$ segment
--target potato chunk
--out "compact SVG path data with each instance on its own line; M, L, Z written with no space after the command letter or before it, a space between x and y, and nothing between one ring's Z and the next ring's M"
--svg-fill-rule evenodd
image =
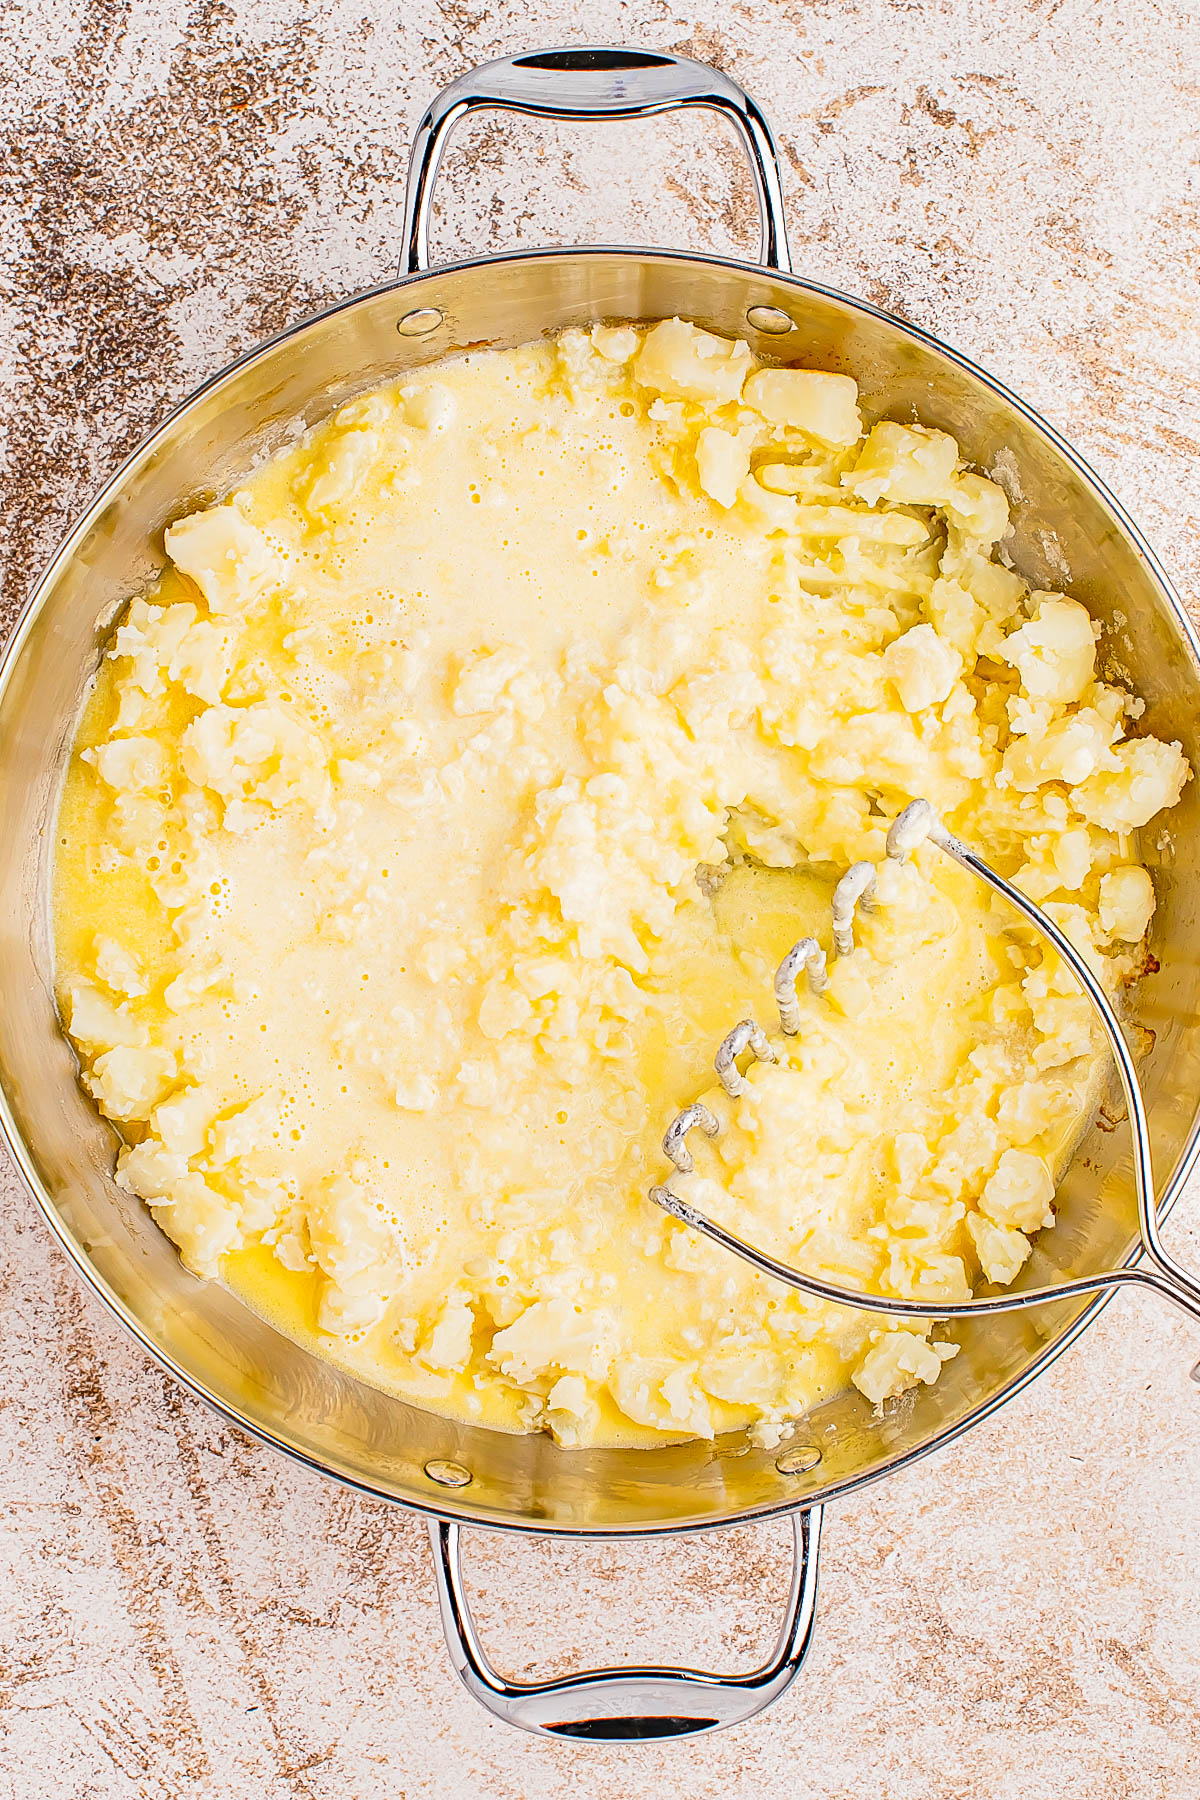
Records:
M799 369L763 369L752 375L746 383L742 398L772 424L796 428L826 445L843 448L857 441L861 430L857 384L849 376Z
M738 398L751 362L749 347L742 341L722 338L701 330L687 322L676 318L662 321L649 332L633 365L637 382L665 396L711 405L722 405Z
M897 503L933 505L943 504L952 493L952 483L958 459L958 443L946 433L919 426L907 426L883 420L873 427L851 471L841 477L843 485L872 505L884 498Z
M1071 600L1043 593L1030 596L1037 605L1029 621L1006 638L1002 651L1005 660L1019 669L1023 688L1030 697L1063 704L1079 701L1095 677L1095 642L1100 630L1084 607Z
M165 535L166 550L177 568L194 582L213 614L231 614L247 610L283 579L283 561L261 531L232 504L226 504L192 514L169 527Z

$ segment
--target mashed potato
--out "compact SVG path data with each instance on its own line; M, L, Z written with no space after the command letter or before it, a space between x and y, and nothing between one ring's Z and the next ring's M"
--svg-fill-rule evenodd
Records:
M578 1444L703 1436L750 1423L765 1441L850 1380L874 1403L936 1378L955 1347L925 1330L816 1302L763 1280L652 1206L663 1129L678 1107L702 1097L724 1125L674 1187L768 1248L844 1282L921 1300L965 1297L979 1280L1011 1282L1052 1215L1053 1176L1086 1113L1099 1035L1072 978L1021 923L933 848L880 870L877 899L819 997L801 989L799 1034L782 1038L770 1006L774 964L806 932L830 948L829 894L849 861L881 858L888 822L918 794L1049 909L1114 990L1133 978L1155 897L1133 834L1177 799L1189 772L1178 746L1127 734L1139 704L1096 673L1096 625L1072 598L1030 590L997 553L1007 501L942 432L886 419L866 429L848 376L759 366L747 348L671 319L649 329L599 326L515 350L465 354L348 405L227 499L170 525L162 586L124 613L83 718L61 810L57 883L58 999L90 1092L123 1137L116 1179L147 1203L197 1275L223 1280L304 1342L429 1409ZM735 1100L715 1084L711 1058L729 1027L752 1011L771 1032L776 1061L755 1063Z

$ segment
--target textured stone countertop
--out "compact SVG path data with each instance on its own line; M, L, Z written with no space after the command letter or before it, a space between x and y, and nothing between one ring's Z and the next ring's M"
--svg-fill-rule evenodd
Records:
M314 1479L220 1423L169 1383L82 1291L11 1173L4 1172L0 1240L3 1304L2 1800L375 1800L589 1800L786 1795L792 1800L1182 1800L1200 1794L1200 1555L1197 1527L1200 1398L1186 1381L1198 1334L1161 1304L1123 1297L1033 1388L949 1450L832 1511L815 1650L792 1694L759 1721L707 1739L643 1749L540 1743L493 1723L456 1685L441 1644L423 1524ZM601 40L668 47L720 63L760 97L779 134L797 268L929 327L1007 379L1079 445L1135 511L1185 589L1200 596L1200 194L1200 24L1184 0L700 0L684 15L664 0L520 0L491 10L473 0L325 0L13 0L0 20L3 92L2 243L5 621L71 515L151 424L201 378L268 333L395 268L408 135L431 92L478 60L537 44ZM670 1542L577 1548L473 1534L468 1544L485 1636L503 1668L561 1670L582 1657L748 1660L769 1633L786 1573L786 1531L779 1527ZM744 169L713 123L696 119L566 133L507 118L466 128L448 157L436 240L443 255L547 241L642 240L753 253L752 205ZM1168 1233L1180 1253L1200 1263L1200 1206L1182 1203Z

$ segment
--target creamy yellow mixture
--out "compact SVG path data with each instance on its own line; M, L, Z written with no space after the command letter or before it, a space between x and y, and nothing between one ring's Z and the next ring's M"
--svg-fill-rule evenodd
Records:
M1189 772L1178 746L1128 734L1141 704L1096 676L1096 626L1074 600L1029 589L1004 561L1005 494L962 466L952 437L908 423L863 424L849 377L758 365L749 349L673 319L647 330L600 326L515 350L464 354L347 406L225 500L171 526L162 587L126 610L85 710L62 804L56 892L59 1001L90 1092L123 1136L117 1180L145 1200L198 1275L219 1278L304 1342L427 1408L510 1429L550 1429L563 1444L681 1438L751 1423L764 1442L851 1379L875 1403L935 1377L954 1347L920 1327L821 1304L761 1278L651 1205L646 1189L668 1176L659 1139L677 1109L702 1097L724 1126L672 1186L767 1248L842 1281L921 1299L965 1297L979 1280L1011 1281L1052 1216L1053 1175L1084 1119L1100 1038L1073 980L1032 934L932 846L884 868L849 955L831 955L829 896L850 861L881 861L887 824L917 794L1048 908L1115 989L1130 980L1155 901L1134 833L1177 799ZM783 1038L770 999L773 967L808 932L830 952L828 992L800 991L800 1032ZM770 1030L776 1063L753 1063L739 1099L716 1086L711 1059L726 1031L748 1013Z

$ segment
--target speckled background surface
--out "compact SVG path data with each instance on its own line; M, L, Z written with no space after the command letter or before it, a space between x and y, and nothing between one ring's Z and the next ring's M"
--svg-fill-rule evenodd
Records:
M1200 1794L1200 1561L1196 1532L1200 1398L1186 1380L1197 1333L1154 1302L1123 1299L1030 1391L958 1445L831 1515L816 1649L793 1693L759 1721L703 1741L629 1749L539 1743L492 1723L456 1685L440 1644L423 1524L323 1485L222 1426L168 1383L83 1294L7 1170L0 1218L3 1342L0 1796L234 1800L569 1800L788 1795L790 1800L1184 1800ZM1006 378L1076 441L1133 508L1192 598L1200 596L1200 192L1200 21L1185 3L1073 0L700 0L685 16L663 3L409 0L307 9L292 0L11 0L0 21L4 153L0 161L4 622L74 511L169 404L257 338L395 267L408 134L431 92L475 61L539 43L617 40L714 59L762 99L780 136L797 267L929 326ZM748 1662L769 1636L786 1574L786 1532L766 1529L653 1545L583 1548L470 1537L481 1625L501 1667L558 1672L587 1657ZM436 240L443 255L546 241L634 239L751 252L753 205L738 157L703 120L568 133L507 120L466 129L448 158ZM1200 1205L1182 1203L1168 1234L1181 1253L1200 1263Z

